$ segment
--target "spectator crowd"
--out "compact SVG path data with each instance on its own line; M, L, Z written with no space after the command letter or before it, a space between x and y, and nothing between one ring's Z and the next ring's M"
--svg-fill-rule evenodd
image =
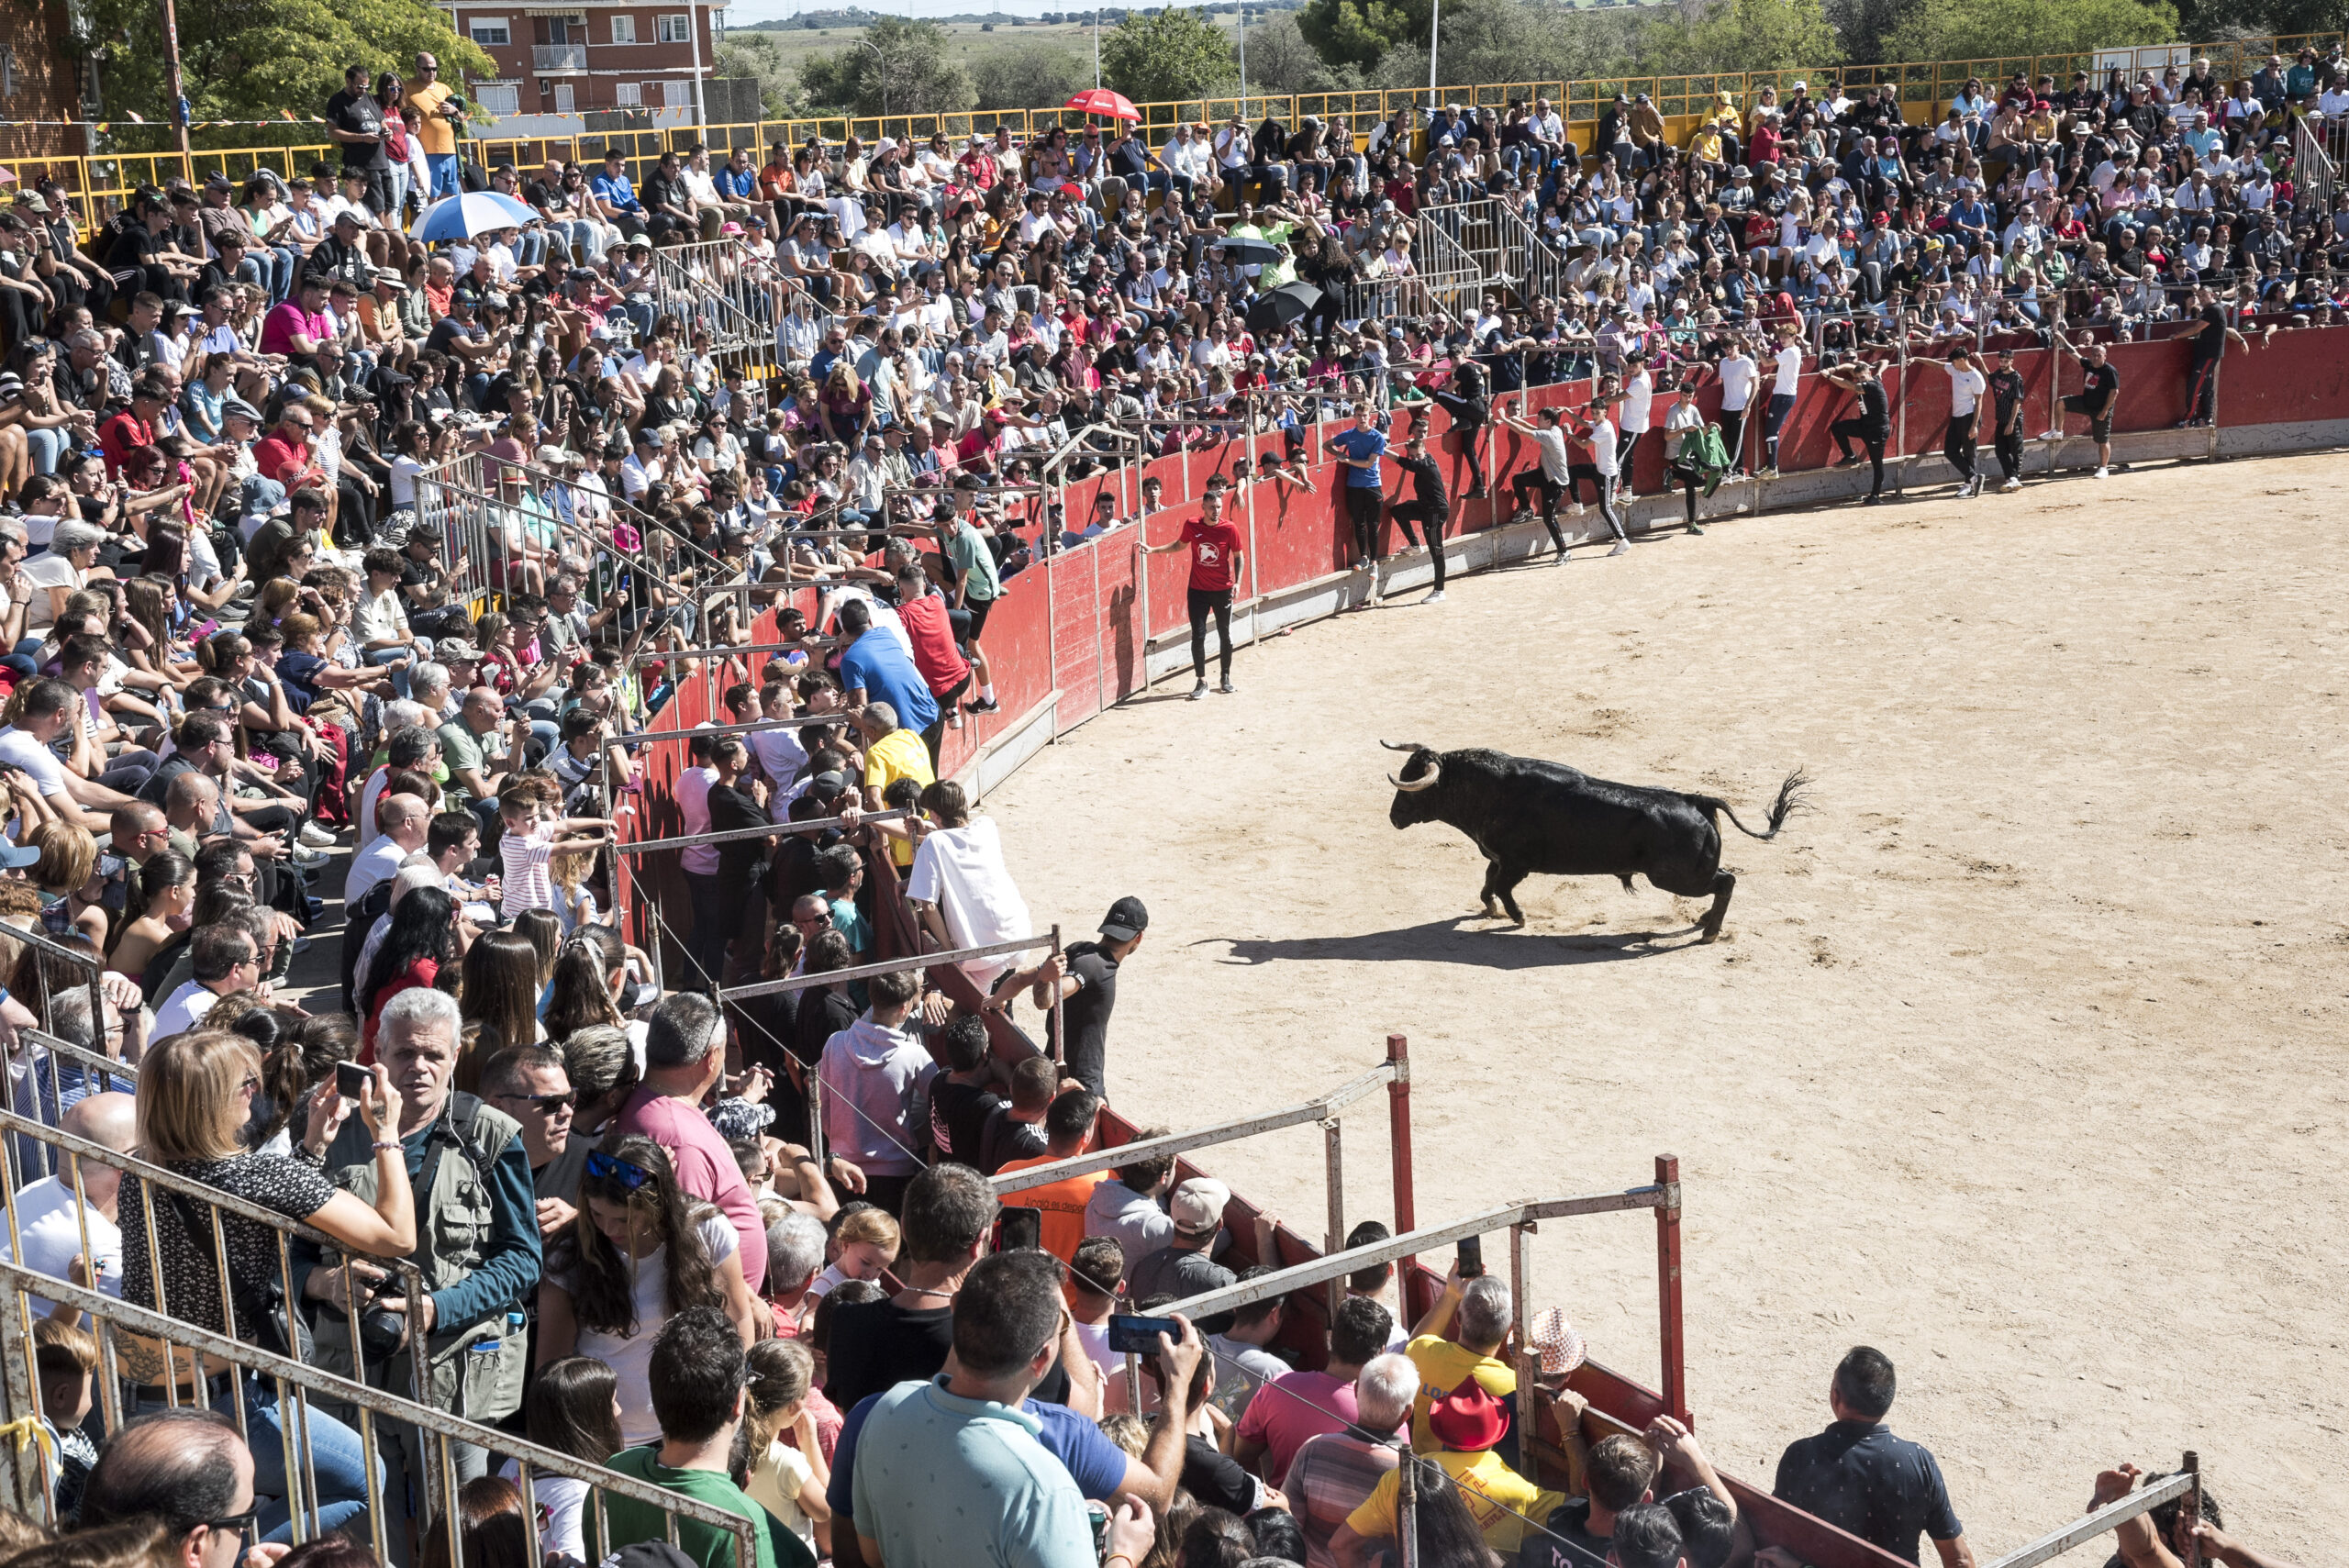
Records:
M1580 1337L1553 1307L1520 1345L1508 1287L1469 1267L1413 1309L1391 1264L1353 1273L1338 1307L1252 1291L1270 1240L1230 1233L1230 1190L1156 1156L999 1194L992 1183L1099 1150L1119 969L1145 948L1148 907L1121 897L1088 940L1043 954L995 827L938 768L947 730L996 706L985 624L1028 565L1134 517L1063 518L1041 486L1249 428L1287 432L1285 451L1219 483L1188 549L1196 687L1241 567L1222 498L1235 484L1310 490L1308 429L1329 420L1360 560L1386 512L1441 539L1444 481L1397 409L1517 428L1537 454L1508 485L1550 523L1587 479L1607 518L1651 428L1689 498L1776 442L1805 361L1829 363L1880 476L1885 403L1865 349L1953 350L1952 460L1969 476L1976 398L2004 463L2015 409L1971 353L1987 333L2042 333L2080 357L2089 439L2110 440L2102 339L2188 322L2201 375L2252 314L2334 320L2333 219L2298 198L2291 126L2349 115L2339 54L2253 76L1971 84L1943 122L1915 127L1876 88L1722 104L1677 148L1647 100L1618 100L1577 149L1549 101L1386 121L1133 128L714 151L481 169L456 138L466 106L423 56L411 81L355 68L326 111L340 165L143 189L110 217L31 180L0 216L1 947L12 1109L56 1132L11 1136L12 1262L618 1472L747 1520L758 1564L1342 1565L1399 1560L1406 1462L1419 1563L1793 1565L1677 1420L1590 1438ZM730 1562L731 1536L656 1508L321 1398L287 1409L273 1379L34 1300L42 1463L50 1518L0 1520L0 1551L20 1567L370 1568L376 1529L395 1562L485 1568ZM1775 1496L1901 1557L1974 1561L1932 1453L1889 1431L1893 1364L1862 1346L1833 1371L1826 1429L1786 1451ZM652 920L681 958L666 971L623 938L616 818L645 804L642 732L793 584L817 584L816 614L789 607L670 790L691 845ZM1515 214L1526 268L1557 275L1527 309L1454 289L1428 256L1472 199ZM2274 1562L2173 1507L2121 1529L2127 1564ZM409 218L461 190L507 197L492 216L428 242ZM952 951L1031 940L941 973L870 966L920 937ZM1520 1352L1566 1462L1545 1470L1519 1423ZM340 862L339 974L297 987L293 966L326 925ZM1594 376L1597 396L1571 420L1510 405L1525 389ZM1169 1308L1234 1286L1252 1299L1197 1318ZM2098 1507L2142 1484L2125 1464L2097 1477ZM161 1169L139 1182L56 1137ZM1051 1049L1008 1049L1027 1018Z

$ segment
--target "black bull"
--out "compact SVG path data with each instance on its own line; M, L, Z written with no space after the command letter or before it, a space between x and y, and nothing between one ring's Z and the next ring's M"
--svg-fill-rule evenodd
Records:
M1735 884L1735 874L1720 867L1721 838L1714 814L1720 813L1748 837L1771 840L1798 805L1809 781L1798 768L1782 782L1763 833L1745 828L1727 803L1715 797L1597 779L1564 765L1475 748L1438 753L1426 746L1380 742L1388 749L1411 752L1397 784L1389 818L1397 829L1430 821L1448 823L1466 835L1489 862L1481 898L1489 917L1497 899L1515 926L1525 922L1512 892L1528 874L1617 876L1628 890L1636 873L1672 895L1715 899L1701 921L1703 941L1717 940Z

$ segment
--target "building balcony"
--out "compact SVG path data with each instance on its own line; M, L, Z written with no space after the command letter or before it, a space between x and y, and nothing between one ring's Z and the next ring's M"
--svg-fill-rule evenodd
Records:
M539 72L584 72L587 69L587 46L584 43L574 42L559 44L537 44L532 46L533 70Z

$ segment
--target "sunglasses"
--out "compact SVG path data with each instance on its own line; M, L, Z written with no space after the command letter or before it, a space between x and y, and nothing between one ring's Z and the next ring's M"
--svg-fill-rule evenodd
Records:
M575 1106L577 1099L576 1091L563 1093L531 1095L500 1095L495 1097L505 1101L524 1103L540 1114L551 1116ZM592 1174L596 1161L608 1161L610 1164L634 1171L638 1168L598 1153L591 1153L587 1162Z
M197 1521L206 1529L226 1533L232 1532L239 1538L240 1548L251 1545L257 1537L258 1507L239 1514Z
M654 1182L653 1173L632 1162L598 1151L588 1154L583 1173L588 1178L613 1181L629 1192L633 1193Z

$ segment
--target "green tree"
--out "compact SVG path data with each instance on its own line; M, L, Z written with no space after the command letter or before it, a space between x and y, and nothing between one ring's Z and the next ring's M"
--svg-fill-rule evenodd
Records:
M829 55L811 55L800 64L800 84L811 105L863 116L944 114L974 107L977 92L963 65L948 59L946 33L937 22L884 17L874 19L863 30L861 40Z
M1353 65L1334 71L1305 37L1295 14L1282 13L1246 29L1244 58L1250 92L1290 94L1330 92L1351 84L1349 78L1360 75Z
M1115 29L1103 35L1100 53L1105 82L1138 104L1197 98L1220 85L1236 80L1236 62L1228 35L1193 10L1169 8L1151 17L1130 11Z
M1819 0L1714 0L1691 19L1677 15L1654 20L1642 39L1642 68L1659 72L1762 72L1836 64L1843 58L1841 43Z
M2169 42L2179 37L2177 12L2164 0L2067 0L2061 6L2042 5L2033 0L1923 0L1921 6L1885 39L1886 58L1897 61L1965 59L2003 55L2049 55L2089 52L2099 49Z
M1619 74L1635 28L1627 18L1602 17L1563 6L1521 4L1519 0L1446 0L1441 17L1439 78L1442 83L1563 81ZM1371 74L1370 84L1393 88L1423 87L1429 79L1429 56L1423 37L1391 49Z
M195 119L276 119L285 110L314 117L341 86L344 68L355 64L407 78L419 50L436 54L447 82L497 74L487 51L451 30L446 13L423 0L179 0L176 15L182 53L183 84ZM89 0L90 36L108 41L101 70L110 115L136 112L153 121L169 118L168 84L160 7L149 0Z
M1433 0L1308 0L1297 16L1304 37L1330 66L1371 67L1398 45L1418 44L1424 51Z
M1091 64L1063 47L999 47L977 55L968 66L977 95L976 106L982 109L1041 107L1060 105L1074 93L1092 84Z
M785 61L777 35L772 31L732 30L717 46L716 60L718 74L725 77L755 80L759 84L764 118L791 118L804 111L807 101L799 83L797 72Z

